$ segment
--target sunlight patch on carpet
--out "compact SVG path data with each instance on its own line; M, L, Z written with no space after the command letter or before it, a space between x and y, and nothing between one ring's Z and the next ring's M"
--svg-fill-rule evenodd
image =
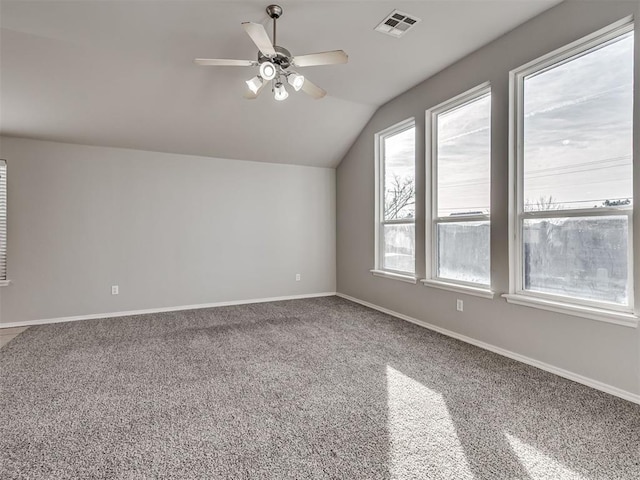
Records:
M390 468L391 478L443 478L470 479L474 478L471 472L462 447L442 395L434 391L387 365L388 426L390 446Z
M554 478L566 480L583 480L586 478L567 468L549 456L545 454L536 448L523 442L515 436L505 433L505 435L512 449L532 480L539 480Z

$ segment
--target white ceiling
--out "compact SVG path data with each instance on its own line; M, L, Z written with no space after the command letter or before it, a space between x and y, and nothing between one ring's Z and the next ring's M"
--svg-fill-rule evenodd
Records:
M270 25L264 9L269 1L110 1L1 1L0 134L58 141L237 159L335 167L378 107L424 79L555 4L560 0L376 1L281 1L285 13L278 22L278 44L288 48L294 55L343 48L349 55L348 65L309 67L300 71L330 93L323 100L314 100L300 92L291 94L285 102L275 102L267 90L256 101L243 100L244 81L254 75L254 69L245 67L200 67L191 63L195 57L255 59L256 49L239 24L247 20ZM395 7L423 20L403 38L395 39L372 30Z

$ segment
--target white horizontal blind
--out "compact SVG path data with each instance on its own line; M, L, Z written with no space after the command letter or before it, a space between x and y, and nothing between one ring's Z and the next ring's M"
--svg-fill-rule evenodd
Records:
M5 160L0 160L0 280L7 280L7 165Z

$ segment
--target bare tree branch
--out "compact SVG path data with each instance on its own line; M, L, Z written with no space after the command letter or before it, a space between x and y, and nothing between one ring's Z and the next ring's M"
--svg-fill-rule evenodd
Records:
M415 206L415 183L413 178L402 178L394 174L391 187L385 191L385 218L389 219L412 218L414 214L413 210L406 211L405 207Z

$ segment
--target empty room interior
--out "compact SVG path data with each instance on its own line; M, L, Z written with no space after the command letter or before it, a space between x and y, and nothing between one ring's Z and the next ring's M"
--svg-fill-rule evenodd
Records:
M561 479L640 479L640 208L640 1L594 0L257 1L177 0L0 0L0 479Z

